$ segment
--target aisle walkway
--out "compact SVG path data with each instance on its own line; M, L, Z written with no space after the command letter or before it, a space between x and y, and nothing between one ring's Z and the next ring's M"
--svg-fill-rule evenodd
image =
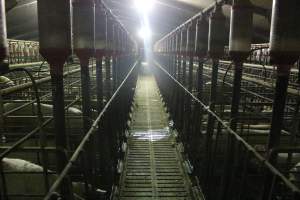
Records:
M133 116L131 126L131 134L128 141L128 151L126 156L125 169L122 175L122 181L120 190L121 200L146 200L150 199L161 200L187 200L191 199L188 187L189 183L186 175L183 170L180 157L176 150L175 139L169 132L168 125L168 116L163 105L155 79L152 75L139 75L135 96L135 108L133 112Z

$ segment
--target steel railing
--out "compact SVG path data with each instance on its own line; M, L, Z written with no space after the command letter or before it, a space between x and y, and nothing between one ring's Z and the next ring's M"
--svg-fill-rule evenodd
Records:
M298 199L300 194L300 190L283 174L252 146L247 142L244 137L231 129L228 122L224 120L213 111L181 83L177 80L163 67L156 61L154 70L161 91L175 125L175 129L178 131L185 150L193 166L195 176L199 177L199 181L202 188L207 199L222 199L226 198L233 199L261 199L265 194L270 199ZM207 128L206 120L210 115L213 119L212 128L213 131L204 133ZM266 179L271 179L272 185L268 188L264 188ZM231 162L233 169L227 169L227 162ZM224 185L224 178L229 179L229 185Z

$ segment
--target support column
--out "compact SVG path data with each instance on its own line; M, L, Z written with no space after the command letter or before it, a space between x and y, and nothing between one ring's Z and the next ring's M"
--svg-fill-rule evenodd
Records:
M89 63L90 58L94 56L95 50L95 4L94 0L73 0L73 41L74 51L78 58L79 58L81 70L81 85L83 120L83 130L85 135L91 127L92 123L91 114L91 94L90 90L91 86L90 80ZM96 154L95 149L94 136L92 135L89 141L82 158L83 162L82 164L83 170L84 175L86 179L85 187L87 194L89 200L95 198L95 185L96 181L95 176L95 170L96 166L95 161ZM91 189L89 186L90 183Z
M276 148L280 147L280 140L284 117L284 110L286 102L287 91L289 79L290 69L298 59L300 54L300 43L299 39L300 33L300 21L294 19L298 19L300 15L299 11L300 7L299 1L295 0L285 1L273 0L272 14L270 38L270 54L271 64L277 65L277 76L275 92L273 104L273 109L271 125L267 149L268 147L268 161L276 167L277 155L272 152ZM277 183L272 184L274 176L270 171L266 171L264 193L261 199L270 199L275 198Z
M45 0L41 0L37 2L38 14L39 36L40 53L50 65L50 71L52 88L53 110L55 138L56 152L56 173L59 174L63 171L68 161L67 153L68 149L67 144L67 137L65 127L64 89L63 80L63 67L66 60L71 54L71 18L70 0L53 0L49 1ZM74 199L71 182L67 175L63 180L60 186L61 197L65 199ZM56 40L49 40L49 38L56 38Z

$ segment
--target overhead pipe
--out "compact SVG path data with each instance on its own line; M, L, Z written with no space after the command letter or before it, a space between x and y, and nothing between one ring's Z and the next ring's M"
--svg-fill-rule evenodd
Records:
M222 11L222 4L216 4L214 10L211 14L209 18L208 46L208 54L212 61L211 87L210 90L210 101L209 108L214 112L215 108L217 94L218 74L219 60L223 55L227 36L225 30L225 25L226 19ZM211 172L212 140L213 132L215 123L215 119L212 115L208 115L208 120L206 134L206 166L204 172L204 182L206 186L205 190L208 193L211 182L209 178Z
M67 152L67 139L65 127L64 91L63 78L63 67L66 60L71 54L71 15L70 0L40 0L37 2L38 14L39 36L40 53L43 57L50 65L50 70L52 87L53 109L54 125L56 150L57 148L56 157L56 169L57 173L61 173L66 165L68 160L66 152ZM68 177L63 179L63 183L60 188L63 198L68 199L74 199L70 181Z
M234 71L233 88L231 106L230 127L233 131L237 131L237 125L239 113L239 107L241 95L241 89L242 71L243 63L248 56L251 49L252 34L253 18L253 6L249 0L234 0L231 9L230 32L229 41L229 54L233 60L234 66ZM232 181L234 178L234 168L239 159L234 157L238 152L235 152L235 138L229 137L227 145L226 159L225 164L225 171L222 184L221 195L221 199L231 199L232 195L231 193L233 185Z
M270 47L269 47L271 63L277 67L277 71L276 84L273 104L273 108L270 132L267 147L269 155L268 159L271 164L276 165L277 155L275 154L271 154L272 150L280 147L280 140L284 117L284 111L286 102L287 90L289 81L290 69L299 58L300 54L300 20L298 20L300 17L300 5L298 0L283 1L279 0L273 0L271 25L270 34ZM272 186L271 186L273 176L267 172L264 193L261 199L269 199L274 198L270 195L272 192Z

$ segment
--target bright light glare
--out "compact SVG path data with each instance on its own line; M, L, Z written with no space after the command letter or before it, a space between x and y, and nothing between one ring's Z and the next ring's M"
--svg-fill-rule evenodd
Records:
M151 30L149 28L145 27L144 27L140 29L138 33L138 35L141 39L145 39L145 40L150 38L151 36Z
M141 66L148 66L148 64L149 63L145 62L140 63L143 65Z
M142 13L146 13L150 11L151 11L151 8L152 10L154 4L154 0L134 0L135 7L138 11Z

